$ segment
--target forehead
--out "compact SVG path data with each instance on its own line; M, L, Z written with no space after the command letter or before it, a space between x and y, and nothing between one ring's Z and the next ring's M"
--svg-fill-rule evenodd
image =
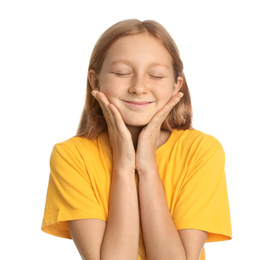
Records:
M130 63L134 63L138 62L143 63L148 63L148 62L157 64L161 64L170 67L172 66L172 58L170 54L160 40L149 34L144 33L146 34L142 34L122 37L115 41L109 48L106 54L104 61L107 65L116 64L125 60Z

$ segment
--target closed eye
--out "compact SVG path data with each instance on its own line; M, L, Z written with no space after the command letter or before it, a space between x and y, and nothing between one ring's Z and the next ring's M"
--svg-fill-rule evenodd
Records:
M120 77L125 76L131 75L131 73L124 73L112 72L112 74L113 74Z
M149 76L155 79L163 79L165 77L163 76L159 76L161 75L157 76L155 75L151 75Z

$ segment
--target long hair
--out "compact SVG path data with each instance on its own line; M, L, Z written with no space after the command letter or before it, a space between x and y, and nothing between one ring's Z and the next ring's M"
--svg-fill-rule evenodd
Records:
M92 52L89 64L88 71L92 69L98 74L101 70L104 59L109 48L115 41L124 36L135 35L147 33L159 39L170 54L172 59L175 82L180 75L183 79L183 84L180 90L184 95L180 102L173 108L163 123L161 128L167 130L171 131L175 128L182 129L190 129L192 124L192 109L189 91L183 69L183 64L177 47L174 41L166 29L160 24L155 21L147 20L142 22L136 19L132 19L119 22L113 25L103 33L97 42ZM100 106L98 102L91 94L92 88L87 78L87 88L85 105L83 109L79 125L77 132L77 136L85 137L89 139L93 139L103 132L107 132L107 125Z

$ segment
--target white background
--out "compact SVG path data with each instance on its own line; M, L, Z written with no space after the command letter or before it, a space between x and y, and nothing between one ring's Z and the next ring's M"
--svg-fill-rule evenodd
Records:
M256 19L254 1L243 0L239 1L198 1L194 0L180 1L143 0L131 1L87 1L29 0L17 1L7 0L0 3L0 103L1 122L0 162L1 235L2 239L0 259L80 259L72 241L51 236L40 231L49 176L49 157L54 144L72 137L75 133L84 103L88 61L93 47L100 34L110 26L120 20L131 18L156 20L164 25L177 43L184 63L185 71L193 102L195 128L218 137L226 152L226 167L233 231L233 240L226 242L206 244L207 260L252 259L255 255L255 200L256 148L255 129L255 76L256 44L255 31Z

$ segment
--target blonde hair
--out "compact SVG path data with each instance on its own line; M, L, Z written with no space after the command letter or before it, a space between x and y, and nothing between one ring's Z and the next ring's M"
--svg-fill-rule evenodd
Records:
M160 24L155 21L147 20L142 22L136 19L131 19L119 22L113 25L104 32L96 43L91 55L88 71L92 69L98 74L100 72L104 59L109 48L115 41L122 37L132 35L147 33L155 37L160 40L170 54L172 58L174 75L176 80L180 75L183 79L183 83L180 90L184 95L180 102L174 107L165 120L162 125L162 129L171 131L175 128L182 129L188 129L192 127L192 109L189 91L183 70L183 64L180 57L179 51L174 41L166 29ZM95 138L100 134L107 131L107 125L98 101L91 95L92 88L87 78L87 86L86 101L82 113L79 125L77 132L77 136L82 136L91 139Z

